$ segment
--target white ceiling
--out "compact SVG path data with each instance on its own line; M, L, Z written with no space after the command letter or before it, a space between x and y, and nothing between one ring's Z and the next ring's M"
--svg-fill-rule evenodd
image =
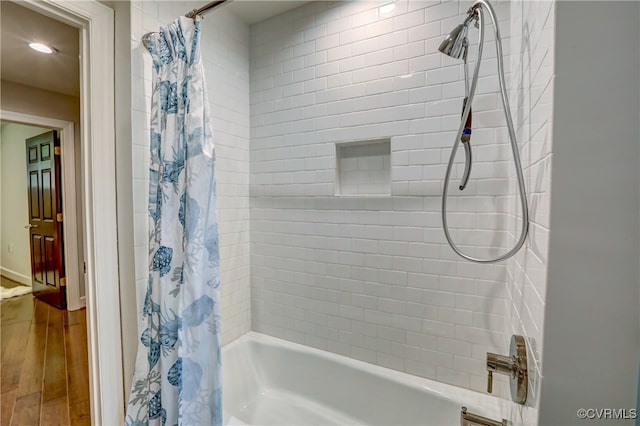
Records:
M1 27L0 32L1 47L0 64L0 77L5 80L73 96L79 96L79 33L77 29L35 12L12 2L0 0ZM309 0L233 0L227 7L243 21L248 24L259 22L298 7L309 2ZM40 42L52 46L58 50L57 54L48 55L37 52L28 47L28 43L34 41ZM203 4L208 0L202 0Z
M1 26L0 33L1 46L0 53L0 73L2 79L47 90L74 96L79 96L79 30L9 1L0 1ZM28 43L33 41L39 42L52 46L58 50L57 54L42 54L29 48Z
M298 7L309 2L309 0L304 1L296 0L282 0L278 1L270 0L232 0L227 7L242 20L247 24L251 24L262 21L290 10Z

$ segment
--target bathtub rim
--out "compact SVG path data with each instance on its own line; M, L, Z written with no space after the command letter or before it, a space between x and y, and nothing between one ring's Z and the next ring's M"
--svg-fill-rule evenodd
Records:
M320 349L254 331L250 331L223 347L222 360L223 366L225 352L237 346L253 342L305 354L312 354L347 366L391 381L401 386L405 386L426 394L434 394L459 405L460 409L464 406L469 408L469 410L481 415L497 419L503 418L505 400L499 397L487 395L473 390L414 375L408 373L377 365Z

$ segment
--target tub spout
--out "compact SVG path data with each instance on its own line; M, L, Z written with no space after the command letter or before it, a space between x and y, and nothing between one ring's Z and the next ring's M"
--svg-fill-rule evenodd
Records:
M476 425L491 426L507 426L508 423L506 419L502 419L502 421L498 421L469 412L467 408L463 406L461 409L461 417L460 422L461 426L472 426Z

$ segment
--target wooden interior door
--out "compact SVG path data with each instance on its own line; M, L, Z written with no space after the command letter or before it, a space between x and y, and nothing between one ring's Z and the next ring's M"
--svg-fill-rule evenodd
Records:
M64 265L64 252L62 234L63 218L62 214L60 144L59 136L57 131L51 131L26 140L29 225L25 226L29 229L33 293L36 297L54 306L62 309L66 308L66 295Z

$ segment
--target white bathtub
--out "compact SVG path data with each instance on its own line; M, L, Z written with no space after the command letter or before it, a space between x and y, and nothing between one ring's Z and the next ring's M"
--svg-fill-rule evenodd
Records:
M478 414L499 420L500 400L494 397L410 375L257 333L251 332L223 348L224 400L224 425L454 425L460 425L460 410L463 405Z

